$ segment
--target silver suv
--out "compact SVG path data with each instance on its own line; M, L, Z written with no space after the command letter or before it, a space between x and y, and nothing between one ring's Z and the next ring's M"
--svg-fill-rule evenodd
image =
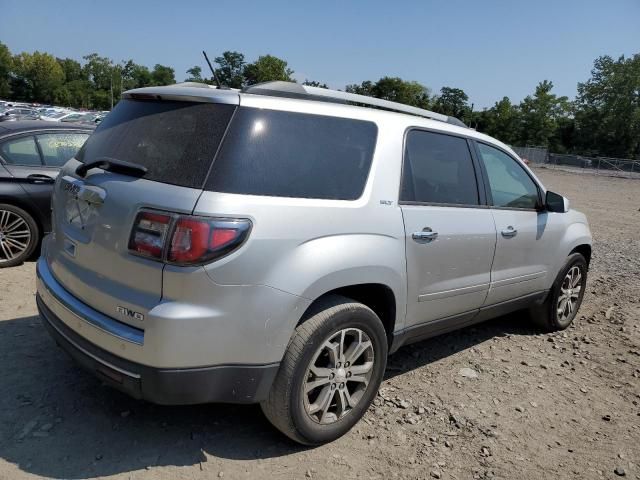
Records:
M53 199L54 229L45 241L37 267L37 303L44 323L59 345L105 382L133 396L162 404L185 404L209 402L260 403L268 419L291 439L304 444L321 444L343 435L361 418L378 392L388 355L406 344L518 310L526 310L545 330L564 329L573 321L583 297L591 251L591 235L584 215L569 209L567 199L548 191L508 146L462 125L458 120L417 108L341 92L278 82L236 91L191 84L130 90L58 176Z

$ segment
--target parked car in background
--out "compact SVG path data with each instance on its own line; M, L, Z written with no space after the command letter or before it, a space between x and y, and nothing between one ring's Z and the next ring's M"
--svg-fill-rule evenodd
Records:
M321 444L342 436L363 416L378 393L389 354L403 345L525 308L545 330L563 330L573 322L583 297L591 251L591 236L585 215L570 209L567 198L547 190L510 147L447 116L383 100L287 82L271 82L237 91L185 85L144 88L127 92L75 157L64 165L53 196L54 228L44 241L37 267L37 302L42 321L62 349L105 382L136 397L167 405L209 402L259 403L272 424L298 443Z
M21 263L32 255L44 234L50 231L51 221L51 195L54 182L62 165L74 155L93 131L92 125L60 124L38 121L15 121L0 124L0 268L13 266Z
M69 115L60 119L61 122L89 123L95 124L100 122L96 122L97 114L92 112L80 112L72 115Z
M68 112L59 118L58 121L63 122L76 122L82 119L86 114L83 112Z
M46 121L60 121L60 119L68 115L69 115L70 112L66 111L46 110L42 112L41 113L41 118L39 119Z
M102 113L89 111L78 112L65 110L47 110L42 112L41 113L41 120L52 122L75 123L81 123L96 124L100 122L104 116Z
M38 111L34 109L22 107L17 108L11 108L3 112L0 116L0 122L10 121L25 120L35 120L39 119L40 115Z

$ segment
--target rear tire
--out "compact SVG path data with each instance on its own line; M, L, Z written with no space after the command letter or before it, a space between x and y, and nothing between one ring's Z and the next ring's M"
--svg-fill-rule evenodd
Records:
M268 397L261 405L264 414L275 427L294 441L306 445L317 445L333 441L348 432L363 416L377 394L385 370L388 351L387 338L382 322L370 308L345 297L333 295L321 301L296 329L286 351Z
M33 254L39 243L40 239L40 234L39 229L34 219L29 213L18 207L7 204L0 204L0 268L12 267L21 264Z
M558 275L546 299L542 304L534 306L529 309L529 315L534 324L547 332L564 330L569 327L575 318L583 300L587 277L587 263L584 257L579 253L570 254Z

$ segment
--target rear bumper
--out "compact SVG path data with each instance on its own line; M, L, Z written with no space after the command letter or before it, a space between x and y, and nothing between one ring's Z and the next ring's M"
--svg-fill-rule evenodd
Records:
M112 354L91 343L63 323L47 306L38 293L36 300L41 319L55 341L64 350L81 366L97 376L105 383L138 399L144 399L154 403L168 405L177 405L218 402L223 403L256 403L265 400L280 364L256 365L222 365L206 367L173 369L155 368L135 363Z

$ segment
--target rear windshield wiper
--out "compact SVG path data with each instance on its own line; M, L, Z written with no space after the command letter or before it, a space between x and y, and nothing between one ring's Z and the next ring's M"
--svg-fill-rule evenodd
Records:
M93 168L99 168L113 172L132 176L141 177L147 173L147 168L138 164L109 157L100 157L92 162L84 163L76 168L76 174L82 177L85 177L88 171Z

